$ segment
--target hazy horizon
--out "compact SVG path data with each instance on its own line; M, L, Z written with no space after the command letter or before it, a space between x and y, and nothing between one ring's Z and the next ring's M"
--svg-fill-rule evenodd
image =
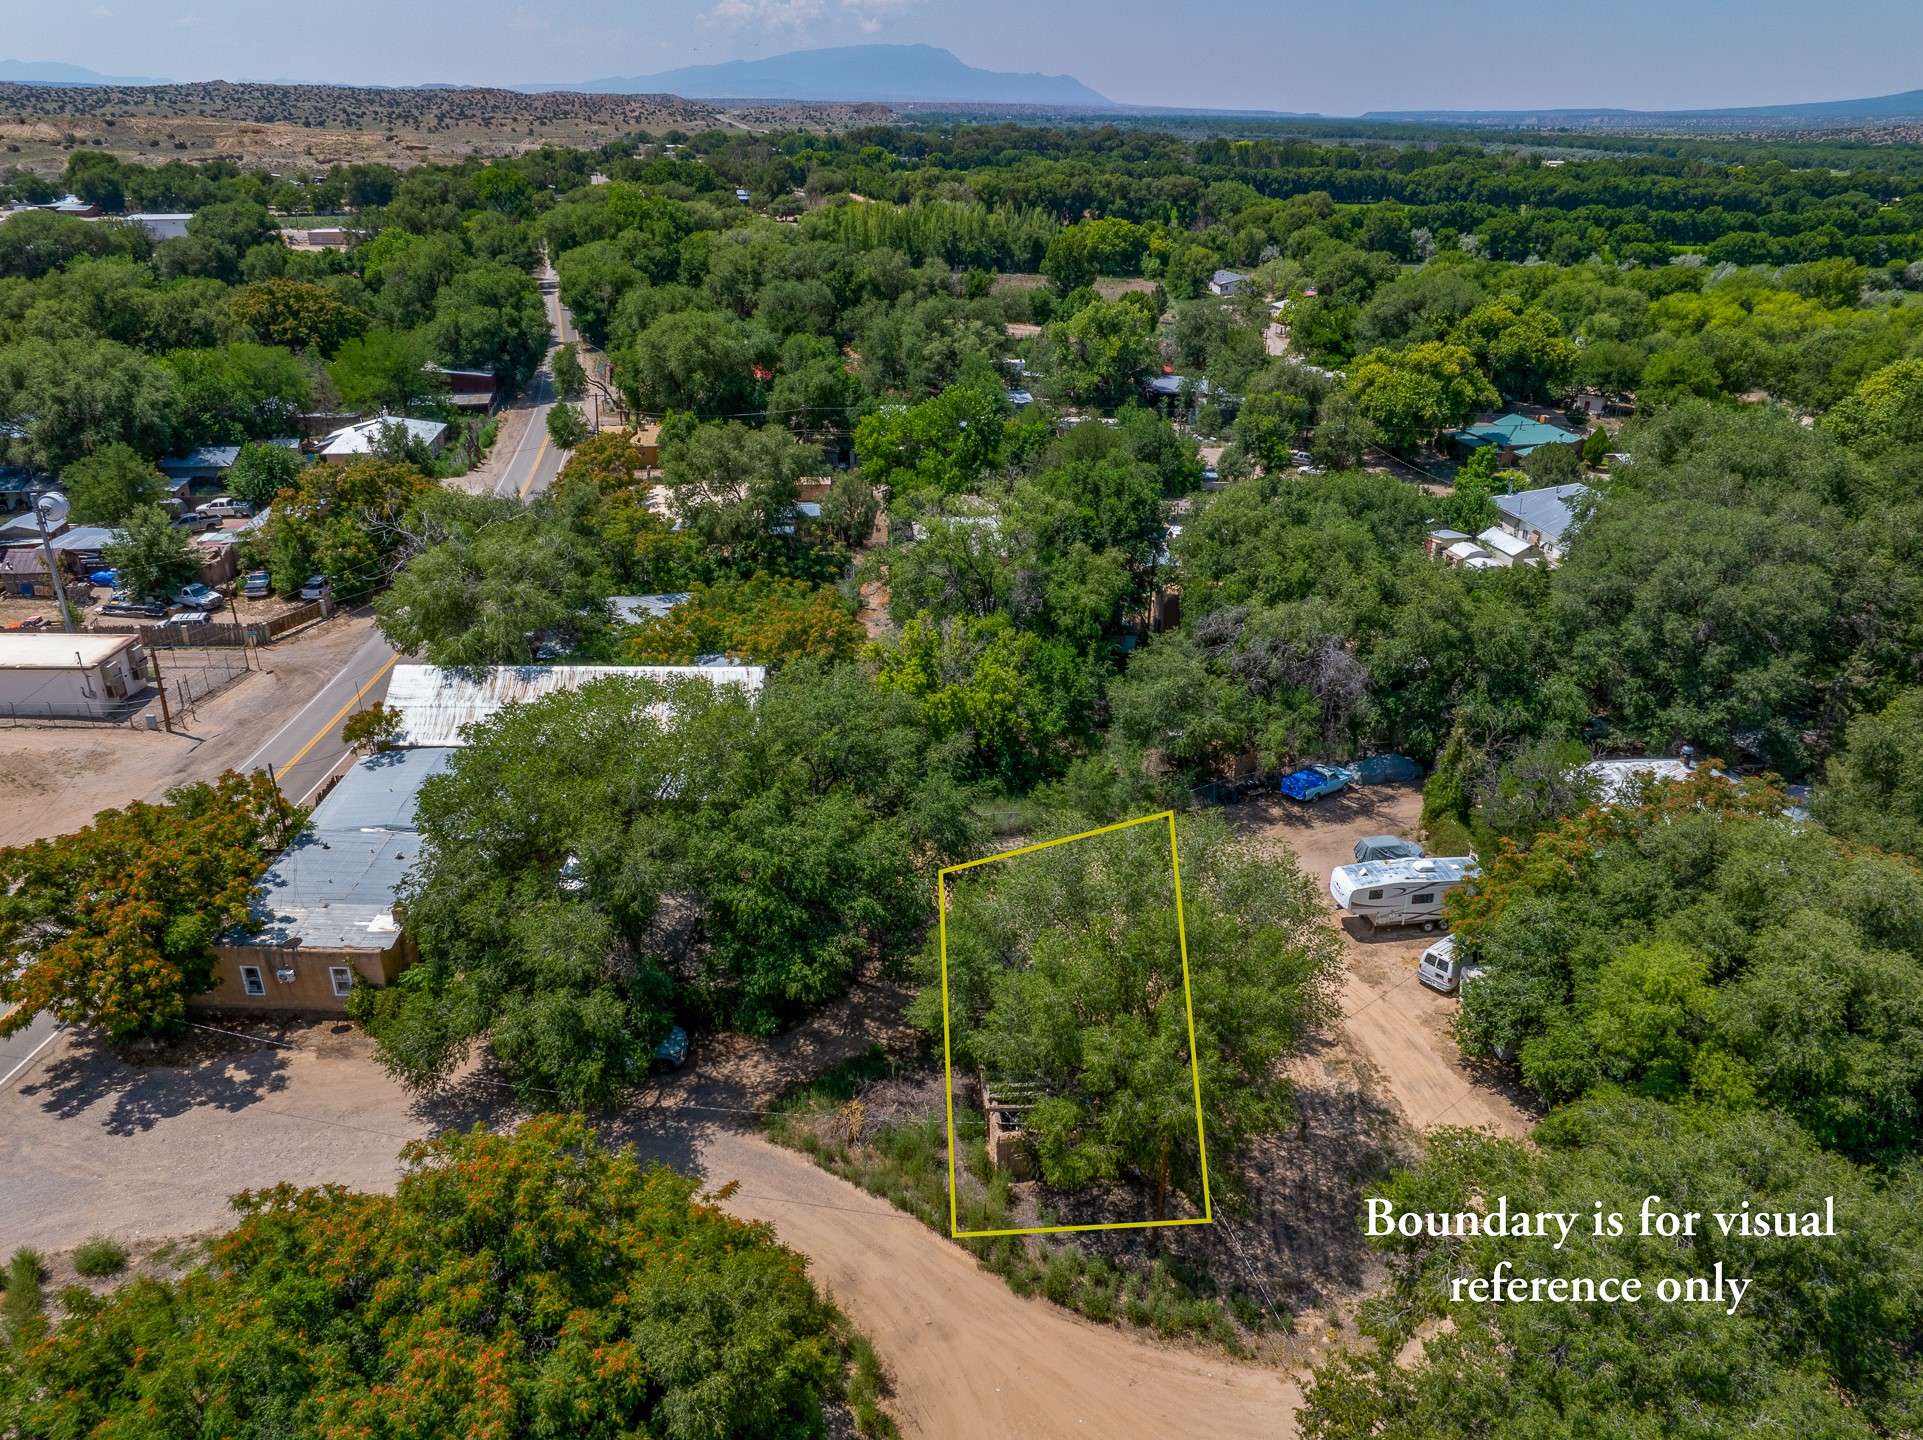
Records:
M1787 0L1622 1L1599 22L1595 6L1468 0L1440 7L1411 0L1363 0L1339 9L1289 0L1210 0L1172 21L1168 9L1142 0L1062 0L1044 9L1010 0L705 0L691 8L638 0L617 17L583 0L549 0L537 7L514 0L419 0L406 7L341 0L321 26L311 8L276 0L84 0L69 10L17 13L1 58L72 64L110 75L381 84L564 85L851 43L930 43L981 69L1069 75L1120 103L1152 106L1288 110L1352 116L1370 110L1571 108L1700 109L1851 99L1923 88L1923 8L1890 0L1838 0L1813 27L1806 7Z

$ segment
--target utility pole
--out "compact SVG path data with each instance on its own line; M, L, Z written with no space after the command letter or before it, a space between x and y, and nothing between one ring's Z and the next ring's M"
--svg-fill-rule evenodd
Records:
M159 694L163 717L163 725L168 734L174 733L165 685L165 680L158 661L158 647L150 645L147 651L149 662Z
M58 559L51 548L51 536L48 531L49 522L58 525L66 519L69 512L69 503L66 497L57 491L46 491L34 499L34 511L48 571L54 587L62 618L64 632L72 634L77 629L65 588Z

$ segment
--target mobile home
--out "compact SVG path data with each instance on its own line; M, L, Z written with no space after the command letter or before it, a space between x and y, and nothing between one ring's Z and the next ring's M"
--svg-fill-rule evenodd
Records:
M1433 930L1440 922L1446 895L1479 873L1474 857L1428 857L1359 863L1335 868L1330 875L1330 894L1337 907L1367 919L1372 926L1414 924Z

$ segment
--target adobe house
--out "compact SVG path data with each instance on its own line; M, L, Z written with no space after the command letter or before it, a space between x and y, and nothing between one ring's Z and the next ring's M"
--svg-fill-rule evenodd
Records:
M393 750L358 761L315 809L306 830L265 872L246 933L230 933L215 944L217 986L189 1003L196 1010L266 1010L345 1014L346 998L355 985L389 985L418 955L395 910L396 891L421 849L413 815L421 784L447 767L450 748Z

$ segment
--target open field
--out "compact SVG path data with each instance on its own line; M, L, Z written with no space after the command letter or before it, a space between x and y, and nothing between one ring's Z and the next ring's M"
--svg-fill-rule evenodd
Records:
M206 83L149 87L48 87L0 83L0 160L44 172L60 170L72 150L83 147L154 163L218 159L295 176L315 167L364 162L400 165L519 153L547 145L594 148L639 130L842 128L891 120L895 112L887 106L855 104L703 103L666 95L528 94L499 89L399 90L345 86Z

